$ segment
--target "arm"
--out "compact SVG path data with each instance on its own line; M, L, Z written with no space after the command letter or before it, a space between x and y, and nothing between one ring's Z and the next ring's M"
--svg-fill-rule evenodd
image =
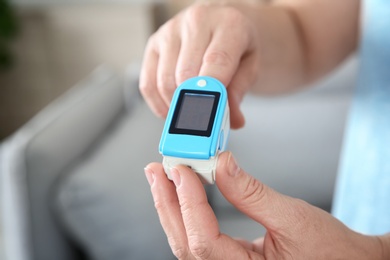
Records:
M292 90L319 78L330 71L349 55L356 48L358 36L358 26L360 1L352 0L338 1L316 0L277 0L264 7L259 7L257 12L261 14L251 18L257 22L259 40L261 48L260 63L262 67L260 78L255 90L261 93L278 93Z

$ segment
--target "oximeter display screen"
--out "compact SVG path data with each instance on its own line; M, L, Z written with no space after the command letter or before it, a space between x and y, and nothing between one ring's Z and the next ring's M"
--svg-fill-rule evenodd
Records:
M174 113L170 129L169 133L186 134L205 136L210 136L220 95L220 93L207 91L186 90L182 90L179 97Z
M206 131L208 127L213 106L215 100L215 96L211 95L203 95L187 93L183 96L183 100L178 116L175 127L179 129L190 129L202 131Z

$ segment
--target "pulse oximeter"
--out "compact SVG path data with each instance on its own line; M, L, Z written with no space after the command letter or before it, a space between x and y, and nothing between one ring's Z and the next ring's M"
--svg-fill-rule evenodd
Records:
M201 76L188 79L184 82L175 90L164 126L159 146L159 151L163 156L163 167L169 179L171 179L170 169L178 165L185 165L189 167L197 173L203 183L212 185L215 181L215 175L218 156L221 152L225 150L229 134L230 128L229 110L226 87L219 81L211 77Z

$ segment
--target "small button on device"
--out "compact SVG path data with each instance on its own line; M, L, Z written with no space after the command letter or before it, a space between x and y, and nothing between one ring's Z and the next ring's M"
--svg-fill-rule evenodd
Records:
M201 87L205 87L207 84L206 80L202 79L201 79L197 82L197 86Z

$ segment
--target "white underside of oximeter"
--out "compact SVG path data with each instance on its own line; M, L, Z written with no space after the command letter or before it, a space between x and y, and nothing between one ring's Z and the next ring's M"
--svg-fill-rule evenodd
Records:
M190 167L193 171L197 173L203 184L213 184L215 181L216 165L217 163L218 153L217 156L213 157L208 160L193 159L181 158L166 156L163 157L163 163L164 169L168 177L168 178L172 180L170 169L171 169L179 165L184 165Z

